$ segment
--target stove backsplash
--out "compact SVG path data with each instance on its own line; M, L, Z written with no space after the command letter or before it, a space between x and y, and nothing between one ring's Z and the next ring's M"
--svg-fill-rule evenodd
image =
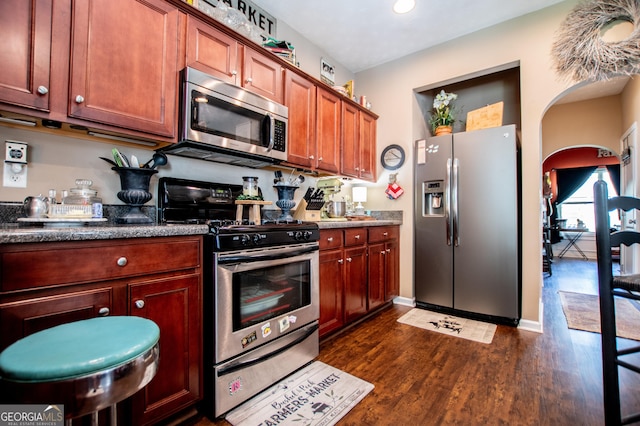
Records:
M22 207L22 203L4 202L0 202L0 224L5 225L17 225L17 218L25 217ZM115 217L121 216L127 212L129 207L121 205L103 205L103 211L104 217L109 219L108 223L115 224ZM378 220L402 220L403 216L403 212L398 210L388 211L375 211L371 210L370 215ZM275 220L280 216L281 212L279 209L262 209L262 217L267 220ZM144 214L156 221L156 210L155 206L150 205L142 207Z

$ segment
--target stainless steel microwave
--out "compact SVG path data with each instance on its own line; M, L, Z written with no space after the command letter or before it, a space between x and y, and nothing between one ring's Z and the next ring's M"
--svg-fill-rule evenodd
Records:
M288 107L248 91L241 87L229 84L192 68L184 68L181 98L180 142L161 150L166 153L205 160L255 168L276 164L287 159L287 141Z

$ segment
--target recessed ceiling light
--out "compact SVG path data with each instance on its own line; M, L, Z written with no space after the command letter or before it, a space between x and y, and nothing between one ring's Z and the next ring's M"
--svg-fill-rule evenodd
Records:
M397 14L402 14L410 12L415 6L415 0L397 0L394 5L393 8L394 12L399 13Z

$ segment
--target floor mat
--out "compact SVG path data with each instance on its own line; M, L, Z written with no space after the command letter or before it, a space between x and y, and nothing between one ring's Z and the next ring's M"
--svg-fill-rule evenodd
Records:
M418 308L414 308L398 319L398 322L436 332L488 344L491 343L497 327L495 324L487 323L434 312Z
M596 295L559 291L563 311L567 320L568 328L592 332L600 333L599 297ZM617 331L618 336L635 340L640 340L640 312L629 299L615 298Z
M271 424L284 425L319 425L328 426L333 425L344 416L373 389L374 385L319 361L315 361L302 369L231 411L225 418L229 422L234 426L263 425Z

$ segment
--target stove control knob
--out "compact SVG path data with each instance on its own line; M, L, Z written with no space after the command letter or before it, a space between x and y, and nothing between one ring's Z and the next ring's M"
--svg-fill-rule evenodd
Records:
M240 236L240 242L242 245L246 245L250 243L251 239L249 235L245 234L244 234Z
M300 231L296 231L294 235L294 239L298 241L302 240L303 238L303 233Z
M310 231L304 231L304 238L305 240L309 240L312 235L312 232Z
M252 236L252 240L254 244L254 245L258 245L260 242L261 237L260 234L255 234Z

